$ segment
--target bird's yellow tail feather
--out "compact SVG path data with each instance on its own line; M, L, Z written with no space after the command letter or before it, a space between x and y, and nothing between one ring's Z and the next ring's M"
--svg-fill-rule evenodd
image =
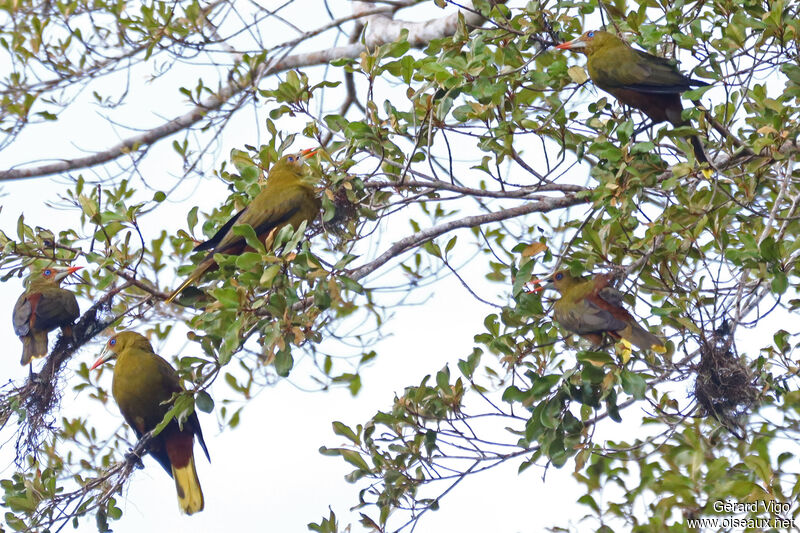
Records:
M202 261L187 279L176 289L175 289L165 301L165 303L169 304L187 287L193 283L203 275L214 263L213 258L209 258Z
M181 511L189 515L202 511L204 507L204 500L202 491L196 471L193 457L190 457L188 464L182 468L177 468L173 465L172 470Z

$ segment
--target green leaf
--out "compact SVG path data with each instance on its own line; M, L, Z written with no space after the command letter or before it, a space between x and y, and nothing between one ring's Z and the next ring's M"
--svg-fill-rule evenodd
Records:
M239 349L240 341L241 318L234 321L226 327L225 331L219 351L219 363L221 367L229 363L233 354Z
M293 358L291 354L291 350L287 347L286 349L278 351L275 357L274 366L277 374L282 377L287 377L293 367Z
M638 374L625 370L623 370L621 374L621 382L623 390L638 400L640 400L644 398L646 390L646 382L644 378Z
M780 258L780 254L778 246L776 242L772 236L768 236L760 243L759 248L761 256L767 261L770 262L778 261Z
M235 261L237 268L244 270L250 270L262 263L262 258L261 254L252 252L244 252L237 257Z
M238 224L233 226L232 230L234 235L244 237L247 245L262 254L266 254L266 249L262 241L259 239L254 230L250 225L242 224Z
M340 454L346 462L347 462L359 469L368 472L370 469L368 465L362 456L357 452L350 450L345 449L341 449Z
M514 280L512 290L512 296L515 297L521 292L527 283L531 281L531 275L536 262L535 260L531 259L522 265L518 271Z
M196 394L195 399L195 405L197 408L199 410L206 413L211 413L214 408L214 402L210 395L205 390L201 390Z
M290 238L284 247L284 253L288 253L296 248L299 242L304 236L307 225L307 221L303 220L297 230L290 234ZM291 226L285 226L291 229Z
M472 353L468 356L466 360L461 360L456 364L461 372L466 378L471 380L476 369L479 363L482 352L479 348L475 348Z
M263 272L259 281L259 286L266 287L270 287L274 279L281 270L281 265L277 264L273 264L266 268Z
M606 352L590 351L582 351L577 354L577 360L582 363L597 366L601 366L614 364L614 361L610 354Z
M347 290L354 292L358 294L364 294L364 290L362 286L357 282L345 276L339 276L338 279L339 283Z
M343 436L355 444L360 445L360 440L354 431L341 422L335 421L332 424L333 430L335 434Z
M450 383L450 374L449 369L447 366L442 370L436 373L436 380L437 386L440 390L448 392L451 390Z
M533 381L530 391L531 395L536 398L540 398L550 393L553 386L561 381L561 376L556 374L551 374L538 377Z
M525 400L528 396L528 393L524 392L514 385L510 385L512 386L507 387L503 393L502 398L503 401L508 403L521 402Z
M180 393L175 398L173 405L165 414L162 420L156 426L153 431L153 436L159 435L173 419L177 419L180 425L194 410L194 399L189 393Z
M436 448L437 432L433 430L428 430L425 434L424 443L426 451L428 456L431 456L433 452Z
M788 279L786 275L783 271L779 271L775 273L775 274L773 279L771 283L771 289L774 293L779 294L783 294L787 291L788 287Z

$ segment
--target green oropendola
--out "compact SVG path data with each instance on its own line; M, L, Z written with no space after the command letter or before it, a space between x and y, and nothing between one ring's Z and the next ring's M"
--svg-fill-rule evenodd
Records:
M224 224L211 238L195 247L193 251L209 251L208 255L170 296L165 302L170 303L184 289L199 278L207 271L216 265L212 255L219 253L230 254L240 254L248 249L244 237L234 234L233 229L235 225L250 225L260 240L266 242L271 234L287 225L297 229L303 221L310 223L317 217L322 203L315 193L313 185L303 179L303 166L305 159L317 152L314 148L295 154L284 156L275 163L270 170L264 187L247 206Z
M28 364L35 358L46 356L48 352L48 332L60 327L65 334L71 335L71 326L81 313L74 293L60 287L60 283L68 276L83 267L72 267L64 269L47 267L40 270L34 270L28 280L27 290L18 298L13 310L13 327L23 344L21 362L22 366Z
M558 271L551 277L551 281L541 289L555 288L562 296L554 305L554 316L557 323L570 332L575 333L589 340L596 346L602 345L604 333L615 339L623 339L643 350L665 352L665 346L662 340L639 325L630 313L621 306L623 297L619 291L611 286L612 274L598 275L588 279L574 277L567 271Z
M155 353L149 341L141 334L131 331L125 331L112 336L107 342L102 354L90 369L94 369L113 358L117 359L113 373L112 394L125 420L133 429L138 438L155 428L162 420L171 407L169 401L175 393L183 391L178 374L167 361ZM210 460L196 413L192 412L180 426L177 419L172 419L163 430L149 442L148 451L175 481L180 509L188 515L204 510L204 499L195 468L193 452L195 434L206 456Z
M594 30L585 33L577 39L559 44L554 48L584 53L587 57L587 70L592 81L601 89L611 94L622 103L640 110L656 123L667 121L677 127L689 124L681 118L682 107L680 94L693 87L708 86L706 82L692 78L681 73L671 61L633 48L620 38L606 31ZM702 143L697 136L693 134L690 138L696 160L701 163L708 162L704 152Z

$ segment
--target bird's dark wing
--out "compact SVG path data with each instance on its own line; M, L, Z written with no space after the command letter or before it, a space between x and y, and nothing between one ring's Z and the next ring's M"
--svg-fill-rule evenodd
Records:
M43 293L38 303L33 310L35 317L35 329L48 331L55 328L71 324L79 315L79 308L74 294L67 290L59 288L54 288Z
M197 437L200 445L204 452L204 453L210 463L210 457L202 432L198 417L196 412L193 412L188 418L187 423L193 432Z
M22 294L18 299L14 307L12 317L14 332L19 336L27 336L30 332L30 319L32 312L32 304L27 294Z
M609 304L620 308L623 302L623 297L622 293L613 287L608 286L599 290L597 294L600 298Z
M158 369L165 389L169 390L172 394L183 391L178 373L166 360L157 355ZM184 431L188 427L190 431L198 437L198 440L208 460L210 461L209 453L203 437L202 432L196 412L193 412L184 423ZM170 424L177 424L177 420L173 420ZM166 457L166 451L163 456ZM176 427L174 431L178 431Z
M271 213L269 218L254 228L255 233L260 237L265 236L273 229L289 221L300 208L299 204L286 211L281 213Z
M204 251L213 249L225 236L228 233L239 218L246 210L246 207L232 217L220 228L217 231L211 238L201 243L194 247L193 251Z

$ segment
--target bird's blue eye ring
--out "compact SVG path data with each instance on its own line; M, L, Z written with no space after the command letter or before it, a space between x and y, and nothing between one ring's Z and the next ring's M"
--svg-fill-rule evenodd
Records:
M557 273L555 277L556 280L561 280L563 277L563 273Z
M593 38L594 36L594 31L591 31L587 33L587 37L589 38Z
M290 156L287 158L288 162L294 162L295 160L294 156Z
M44 275L47 277L49 277L52 273L53 272L49 269L47 269L44 271Z
M116 338L112 338L109 342L109 344L110 346L114 346L116 343Z

